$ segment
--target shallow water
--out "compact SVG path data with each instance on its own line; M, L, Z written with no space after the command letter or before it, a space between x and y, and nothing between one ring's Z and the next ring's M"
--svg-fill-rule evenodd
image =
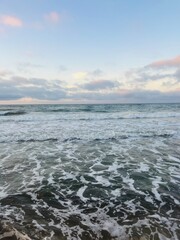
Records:
M6 219L25 232L34 239L54 240L59 239L137 239L141 240L152 239L180 239L180 131L180 104L137 104L133 105L56 105L0 106L0 215L2 219Z

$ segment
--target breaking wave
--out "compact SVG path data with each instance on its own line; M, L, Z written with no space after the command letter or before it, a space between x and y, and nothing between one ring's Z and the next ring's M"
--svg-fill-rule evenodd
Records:
M27 114L27 112L23 111L10 111L6 112L2 114L0 114L0 116L9 116L22 115Z

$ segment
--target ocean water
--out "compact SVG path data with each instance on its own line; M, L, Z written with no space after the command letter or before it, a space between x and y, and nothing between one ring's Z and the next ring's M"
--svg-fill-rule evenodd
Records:
M32 239L57 240L91 239L150 240L180 239L180 104L131 104L127 105L39 105L17 106L0 106L0 219L9 221L18 229L27 233Z

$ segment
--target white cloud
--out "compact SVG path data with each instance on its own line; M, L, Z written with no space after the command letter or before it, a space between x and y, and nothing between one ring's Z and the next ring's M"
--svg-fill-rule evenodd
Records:
M62 101L97 102L172 102L180 102L180 68L157 68L143 67L141 68L132 70L122 73L118 77L113 75L107 79L105 78L106 74L100 70L75 72L73 75L76 81L67 75L69 71L64 75L66 80L62 81L58 79L56 80L49 80L45 78L31 78L15 76L10 71L0 70L0 100L7 100L30 99L36 99L50 101L57 101L62 100ZM38 69L43 66L26 62L19 65L25 69ZM61 70L65 70L63 66Z
M162 60L154 62L147 66L154 68L158 68L169 67L180 67L180 55L175 57L174 58Z
M0 15L0 24L11 27L22 27L23 25L23 23L21 19L17 17L9 15Z
M78 71L80 72L77 72L73 73L73 77L77 80L81 80L86 78L88 74L88 72Z
M120 85L119 82L110 80L93 80L95 81L91 81L81 85L78 85L82 88L90 91L98 90L107 89L111 89L119 86Z
M31 78L29 79L17 76L15 76L8 79L6 79L0 78L0 100L15 100L23 98L31 98L43 100L56 100L61 99L66 97L66 92L62 87L62 82L59 80L54 81L56 82L45 80L47 79Z
M59 13L57 12L53 11L45 15L45 19L51 23L56 24L60 21L61 17Z

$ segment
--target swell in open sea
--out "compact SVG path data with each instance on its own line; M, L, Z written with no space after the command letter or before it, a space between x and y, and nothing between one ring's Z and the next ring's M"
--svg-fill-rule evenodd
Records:
M97 239L106 240L110 239L127 240L162 240L169 239L176 240L180 239L180 104L121 104L117 105L37 105L15 106L0 106L0 218L11 223L19 230L25 232L34 240L70 240L81 239L88 240Z

